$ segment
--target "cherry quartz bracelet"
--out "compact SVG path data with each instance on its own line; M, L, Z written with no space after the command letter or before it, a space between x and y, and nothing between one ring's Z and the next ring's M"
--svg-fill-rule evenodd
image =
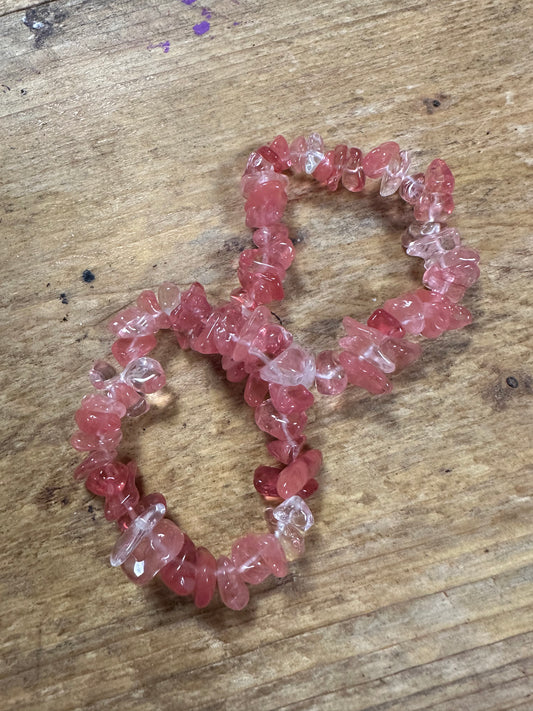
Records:
M114 356L124 368L120 374L106 361L96 361L90 373L90 381L99 392L84 397L75 417L79 430L71 438L72 447L89 455L75 470L75 479L84 480L89 492L105 498L105 518L117 521L121 534L111 555L111 564L122 568L130 580L142 586L157 575L177 595L193 595L195 604L201 608L210 603L217 584L222 601L231 609L242 609L250 599L247 584L258 584L271 574L280 578L287 574L287 563L303 553L305 535L315 521L305 500L319 488L316 479L323 458L318 450L301 451L305 439L302 433L306 420L304 412L289 418L263 402L256 418L261 428L273 437L268 448L286 467L258 467L254 477L256 486L268 501L281 502L274 508L268 507L264 513L272 533L244 535L233 544L230 555L216 559L205 547L196 547L188 536L166 517L166 500L160 492L141 497L136 484L137 466L133 461L126 463L119 461L117 449L122 438L121 426L123 418L143 415L149 408L148 396L164 387L166 380L161 364L145 355L156 345L156 334L161 329L173 329L181 345L205 352L214 337L211 327L215 310L208 304L203 288L196 283L183 293L175 284L164 283L157 293L145 290L134 305L125 309L112 320L110 328L118 337L111 348ZM229 380L246 379L257 365L278 354L291 342L287 334L266 309L250 311L237 302L229 302L215 311L227 318L226 329L216 319L219 348L226 353L224 362ZM238 335L234 334L236 318L239 324ZM248 401L252 404L252 397L247 390Z
M425 173L409 174L410 156L393 141L383 143L363 157L362 150L342 144L326 152L321 136L313 132L308 138L300 136L289 146L285 138L279 136L250 155L241 183L245 199L246 225L255 229L253 238L256 248L243 251L239 259L238 277L242 288L234 293L250 308L284 299L283 280L294 255L287 226L281 222L287 201L287 170L312 176L322 185L333 191L341 184L351 192L362 191L367 178L380 180L380 194L385 197L399 191L400 197L413 208L413 220L401 241L408 254L424 258L424 287L389 300L372 313L365 325L348 316L342 320L346 335L339 340L340 349L322 351L315 356L294 344L260 370L259 377L271 388L300 386L300 390L291 392L289 397L307 402L310 397L309 388L315 383L319 393L337 396L350 383L377 395L393 389L387 375L405 367L420 357L421 347L405 338L406 333L433 338L448 330L461 328L471 322L471 313L458 303L466 291L479 277L479 253L460 245L459 231L444 222L454 209L453 197L454 178L447 164L441 159L432 160Z

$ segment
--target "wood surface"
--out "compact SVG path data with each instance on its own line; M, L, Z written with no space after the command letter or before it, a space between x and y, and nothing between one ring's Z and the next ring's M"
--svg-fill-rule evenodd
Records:
M531 81L532 4L524 0L414 2L407 0L217 0L207 9L197 2L72 0L29 4L29 0L0 0L1 274L2 340L1 440L1 711L208 710L526 711L533 708L532 408ZM329 147L345 140L366 150L390 138L414 151L414 165L423 170L434 157L445 157L456 177L456 211L451 222L482 256L482 278L464 299L474 316L474 325L426 343L420 364L394 378L394 394L376 399L352 388L336 400L318 397L306 432L325 457L306 554L282 582L270 579L253 591L249 608L237 614L215 601L203 612L154 583L138 589L107 562L117 531L103 518L102 505L71 477L80 456L67 444L81 397L91 390L86 376L93 360L109 355L112 339L105 322L143 290L170 279L184 286L200 280L215 303L235 288L238 252L251 244L238 183L249 151L280 133L292 138L311 129L321 132ZM227 384L216 360L178 351L169 335L155 352L167 370L169 383L147 416L128 425L122 452L138 460L146 490L165 493L172 516L192 537L220 555L246 530L264 530L261 502L252 487L253 469L269 459L239 386ZM297 252L277 314L303 345L331 348L345 314L364 320L376 305L421 283L420 261L406 257L399 243L405 220L396 200L381 201L372 186L363 195L326 194L306 180L292 180L287 214ZM96 275L92 284L81 280L86 268ZM203 21L211 25L201 36L193 28Z

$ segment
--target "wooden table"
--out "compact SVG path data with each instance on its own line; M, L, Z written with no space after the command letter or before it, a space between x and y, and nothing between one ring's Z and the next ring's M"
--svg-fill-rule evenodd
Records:
M531 130L531 4L525 1L290 0L219 0L207 8L197 1L0 0L2 141L1 240L2 367L1 413L2 557L1 711L264 709L495 711L533 709L531 358L532 333ZM249 151L281 132L290 138L311 130L319 130L330 147L345 139L366 150L390 138L411 149L418 170L440 155L456 175L454 224L482 255L482 278L465 299L475 324L425 343L420 363L394 378L394 394L377 399L353 388L337 399L317 398L306 434L325 454L307 552L282 582L270 579L253 592L250 607L236 614L217 600L202 612L156 583L138 589L106 561L117 534L97 501L71 475L80 458L67 444L91 362L111 351L106 321L144 289L171 279L185 286L199 279L215 303L235 288L238 252L251 244L238 183ZM262 505L250 482L253 469L268 458L239 385L228 385L215 360L177 351L169 335L154 352L168 372L169 384L146 417L129 425L123 454L137 458L147 490L165 492L172 515L194 539L221 555L241 532L262 529ZM421 263L403 255L396 200L377 200L375 185L362 195L324 193L303 179L292 184L287 215L298 255L286 281L287 299L275 312L305 346L332 347L346 313L363 320L380 302L421 284ZM96 279L83 281L87 268Z

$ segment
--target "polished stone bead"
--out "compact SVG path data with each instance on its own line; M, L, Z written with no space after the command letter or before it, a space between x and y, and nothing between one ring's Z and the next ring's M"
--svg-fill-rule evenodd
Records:
M298 436L289 440L283 439L277 439L267 443L267 448L269 452L274 458L283 463L287 464L294 460L298 455L306 442L306 436Z
M454 250L460 246L460 235L458 230L437 222L431 222L422 224L421 228L416 228L411 225L408 229L405 241L410 240L406 246L406 251L409 255L423 258L425 263L426 268L439 259L448 252ZM415 226L419 223L413 223Z
M136 417L146 413L149 409L149 404L144 396L128 384L119 380L110 384L107 390L108 395L124 405L126 408L126 415L129 417Z
M253 481L255 489L266 499L280 499L277 490L277 482L282 468L267 466L263 465L256 468Z
M126 465L126 470L121 479L117 481L118 486L105 494L105 500L104 513L107 520L117 520L126 514L135 513L135 509L139 501L140 496L135 482L138 471L135 462L130 462ZM89 477L86 482L87 489L89 487Z
M261 536L257 534L248 534L236 540L232 547L231 558L237 572L244 582L250 584L258 584L262 582L270 575L271 571L262 556L262 549Z
M243 321L240 329L233 341L234 345L231 355L234 360L239 362L244 361L248 358L252 344L260 329L265 325L271 322L271 313L267 307L263 306L259 306L246 318Z
M217 567L216 574L219 593L223 603L229 608L235 610L241 610L246 606L249 600L249 592L246 585L236 569L232 560L225 556L220 556L217 561Z
M115 452L122 438L122 434L120 430L113 430L107 431L101 434L90 434L79 430L72 435L70 439L71 446L78 451L85 451L89 452L97 450L101 450L109 452Z
M254 228L273 225L280 222L286 206L287 200L287 196L284 183L278 179L262 183L257 183L254 188L250 193L245 203L246 225L251 228Z
M216 310L219 316L214 328L213 339L217 352L223 356L232 356L238 336L242 330L247 318L243 315L243 307L233 301L223 305Z
M156 314L147 313L141 308L137 306L129 306L118 313L109 323L109 328L118 338L125 339L136 338L154 334L160 329L159 320Z
M410 154L406 151L400 151L398 155L393 157L387 166L381 178L380 191L381 196L386 197L395 193L400 187L407 174L411 162Z
M433 263L425 272L423 276L423 283L428 289L446 296L453 302L457 302L461 301L466 291L466 286L460 283L460 279L457 279L454 270L447 269L443 269Z
M333 150L326 153L323 159L318 165L313 173L313 177L321 184L326 186L331 191L336 190L341 180L342 175L348 159L348 146L339 143Z
M170 316L175 309L177 309L180 304L181 298L181 291L177 285L171 282L164 282L159 286L158 293L158 300L161 310L166 314Z
M277 492L279 497L285 500L297 494L305 485L310 478L310 468L308 462L300 455L298 458L284 468L280 473L277 483Z
M379 308L373 312L366 322L368 326L379 331L385 335L396 338L402 338L405 334L405 332L399 321L393 316L381 308Z
M184 535L174 523L167 519L163 519L154 526L149 535L143 537L136 547L126 559L121 567L124 572L131 581L138 585L143 585L149 582L171 560L178 554L183 543Z
M407 332L413 334L419 334L423 330L424 324L424 311L423 306L416 292L410 292L386 301L383 306L384 310L389 313L399 321Z
M240 283L250 294L257 304L281 301L284 296L282 283L285 276L285 270L279 266L269 263L269 258L264 249L251 249L242 251L239 259L238 278Z
M339 360L345 371L350 383L364 389L373 394L383 394L392 391L392 385L383 372L378 368L365 360L343 350L339 355Z
M333 350L326 350L317 354L316 359L316 377L315 379L317 391L322 394L329 395L337 395L343 392L347 385L348 380L345 372L338 359L338 355Z
M207 320L213 309L207 299L203 286L199 282L194 282L187 290L181 293L181 298L179 304L171 313L172 328L177 331L186 332Z
M450 169L444 161L440 159L435 159L429 166L425 173L424 188L414 206L414 216L416 220L420 222L429 221L436 222L444 220L449 215L453 212L454 204L452 196L454 185L454 179Z
M192 594L195 588L196 574L196 565L197 557L196 548L190 538L184 533L184 541L182 546L177 555L161 569L159 574L161 579L167 587L178 595L183 596Z
M81 406L76 413L75 418L77 424L81 431L90 434L94 434L98 435L113 431L120 430L121 424L121 419L126 415L126 409L125 405L111 398L100 394L94 393L84 397L81 402Z
M85 480L88 476L92 474L95 476L103 476L105 469L113 463L115 457L115 453L102 450L91 452L76 468L74 472L74 478L77 480Z
M267 521L281 545L287 560L292 560L302 554L305 548L305 535L314 523L313 515L304 500L298 496L292 496L273 509L266 509L265 516Z
M219 351L215 342L215 335L221 315L218 309L209 315L205 323L200 324L190 332L190 347L196 352L204 354L214 354Z
M267 399L258 406L255 411L255 420L257 425L261 430L277 439L293 441L301 434L307 422L307 416L303 413L295 413L292 415L284 415L278 412L272 403L271 399Z
M115 358L120 365L124 367L137 358L145 356L155 348L157 344L157 340L154 334L146 336L126 339L117 339L112 345L111 350Z
M344 187L351 192L358 192L363 190L366 180L362 164L362 151L352 146L349 150L343 170L341 179Z
M212 554L204 547L198 547L196 553L196 574L194 600L196 607L203 608L207 606L213 597L216 587L216 561Z
M409 333L419 333L428 338L435 338L444 331L461 328L471 323L471 314L467 309L454 302L444 295L427 289L422 288L415 291L390 300L385 303L384 308L398 319Z
M250 374L247 380L244 392L244 400L249 406L255 408L264 400L268 392L268 384L264 382L257 371Z
M92 385L98 390L104 390L107 386L115 377L117 373L116 369L112 365L105 361L100 359L95 362L89 373L89 379Z
M160 503L157 503L148 507L140 514L134 517L127 529L124 531L117 541L111 554L110 560L112 567L117 567L123 564L133 551L145 537L149 536L155 526L164 516L166 512L166 506Z
M379 178L385 173L388 165L400 156L400 149L398 144L392 140L381 144L364 156L362 163L363 170L367 177L374 179Z
M273 383L270 383L269 388L270 396L275 407L280 413L288 415L295 413L304 412L310 408L314 402L314 398L311 392L302 385L294 386L286 386Z
M243 361L236 361L228 356L222 356L222 366L226 373L226 377L229 382L240 382L246 379L248 374L245 369Z
M417 173L413 175L406 175L403 179L399 190L399 194L402 199L409 204L413 205L418 201L422 194L424 189L424 173Z
M343 321L348 336L340 339L339 344L347 351L372 364L385 373L390 373L398 370L415 361L421 355L420 346L404 339L391 337L372 327L366 326L347 316Z
M270 383L277 383L281 385L290 386L302 385L307 388L311 387L314 382L316 370L314 355L295 344L291 344L288 348L261 369L261 377L266 381Z
M291 168L296 173L303 173L312 174L318 165L324 159L324 145L321 136L317 133L313 133L307 138L301 136L295 139L290 146Z
M150 394L156 392L164 387L166 383L166 376L159 362L151 358L143 357L135 360L128 364L122 374L122 378L124 382L132 387L138 392L145 394Z
M271 164L276 172L281 172L287 170L290 166L290 152L288 144L286 140L282 135L278 135L270 144L269 146L263 146L256 151Z

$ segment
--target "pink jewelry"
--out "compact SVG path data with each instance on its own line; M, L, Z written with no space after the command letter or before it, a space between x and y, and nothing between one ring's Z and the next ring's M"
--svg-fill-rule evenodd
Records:
M188 536L166 517L166 500L160 492L141 496L136 484L137 468L135 462L122 463L116 456L122 436L121 426L123 418L143 415L149 408L147 397L164 387L166 380L161 364L145 355L156 345L156 334L161 329L172 328L183 345L203 342L191 333L200 322L198 315L207 304L202 287L196 283L183 293L174 284L166 283L161 286L157 298L154 292L146 291L140 295L135 306L126 308L109 325L119 337L112 346L112 352L124 369L119 375L107 361L97 361L90 373L90 381L99 392L85 396L75 418L79 429L70 440L76 450L90 453L75 471L75 479L84 480L89 491L105 498L105 517L117 521L121 534L111 554L111 566L121 566L128 578L139 585L147 584L157 573L167 587L179 595L193 595L195 604L201 608L210 602L217 584L222 601L231 609L242 609L250 599L247 584L258 584L270 575L283 578L288 572L287 562L304 553L304 536L314 522L312 514L304 500L319 488L315 478L323 459L318 449L299 452L305 439L302 435L305 417L297 421L268 413L270 434L276 437L281 457L296 437L299 451L285 468L258 467L255 480L266 481L265 499L282 502L265 512L271 533L245 535L234 542L230 555L216 558L204 547L196 547ZM263 328L264 349L274 357L286 342L275 337L284 331L272 323L272 328ZM132 338L120 338L133 333L139 334Z
M363 157L361 150L341 144L326 152L321 136L313 132L307 139L300 135L290 146L282 135L250 154L241 183L245 199L246 224L255 230L252 238L257 248L245 250L240 254L238 276L242 289L235 292L249 308L284 299L283 280L294 255L287 226L281 222L287 201L287 170L311 175L322 185L333 191L341 184L351 192L362 191L367 178L380 179L380 195L389 196L398 191L402 199L413 207L414 219L401 241L408 254L424 258L424 287L389 300L369 316L366 325L348 316L342 320L347 335L339 340L340 350L325 350L314 356L294 344L260 370L260 377L272 386L316 385L318 392L329 395L338 395L351 383L376 394L388 392L393 388L386 375L406 367L420 356L420 346L404 337L406 333L433 338L448 330L461 328L471 322L471 312L458 304L465 292L479 277L479 253L460 245L459 231L444 224L454 207L453 198L454 178L447 164L441 159L433 160L425 173L409 174L410 156L393 141L382 144Z
M143 291L134 305L122 310L109 324L116 337L111 353L124 368L120 375L105 361L97 361L89 376L98 393L86 396L75 416L79 429L70 440L75 449L90 453L74 473L92 493L105 497L105 518L116 520L122 533L111 556L112 565L121 566L131 580L142 585L157 575L179 595L193 594L198 608L210 602L217 582L222 602L234 609L242 609L250 599L246 583L259 583L271 573L282 578L287 572L287 562L303 552L305 534L314 521L305 500L317 490L322 456L318 450L304 450L306 412L313 403L312 385L322 394L340 394L350 382L373 393L387 393L392 387L386 375L412 363L420 354L420 346L404 338L406 333L433 338L446 331L470 324L471 314L457 303L479 276L479 254L460 245L459 232L444 223L453 210L453 177L444 160L434 160L424 174L408 174L410 158L394 141L382 144L363 157L360 150L341 145L326 153L318 133L298 138L289 146L281 135L251 154L242 180L247 226L254 228L254 248L241 253L238 274L241 285L223 305L211 306L199 282L183 292L173 283L164 283L157 292ZM141 497L135 483L136 463L123 464L117 458L122 418L142 415L148 408L147 396L165 386L165 375L159 363L146 356L155 348L157 331L171 328L181 346L205 354L220 354L229 382L246 381L244 399L254 409L257 426L272 438L266 448L282 466L259 466L254 473L254 487L268 501L282 503L265 511L271 534L248 534L234 543L230 556L216 559L205 548L197 547L166 515L166 501L160 493ZM381 179L380 194L387 197L398 190L402 199L413 206L414 218L402 241L408 254L425 258L424 287L387 302L369 316L366 326L349 317L342 320L347 335L339 340L340 350L321 351L316 357L293 342L293 336L275 320L266 304L284 297L282 281L294 257L294 248L282 219L287 200L285 170L291 167L294 172L305 172L333 191L341 182L350 192L362 191L367 177Z

